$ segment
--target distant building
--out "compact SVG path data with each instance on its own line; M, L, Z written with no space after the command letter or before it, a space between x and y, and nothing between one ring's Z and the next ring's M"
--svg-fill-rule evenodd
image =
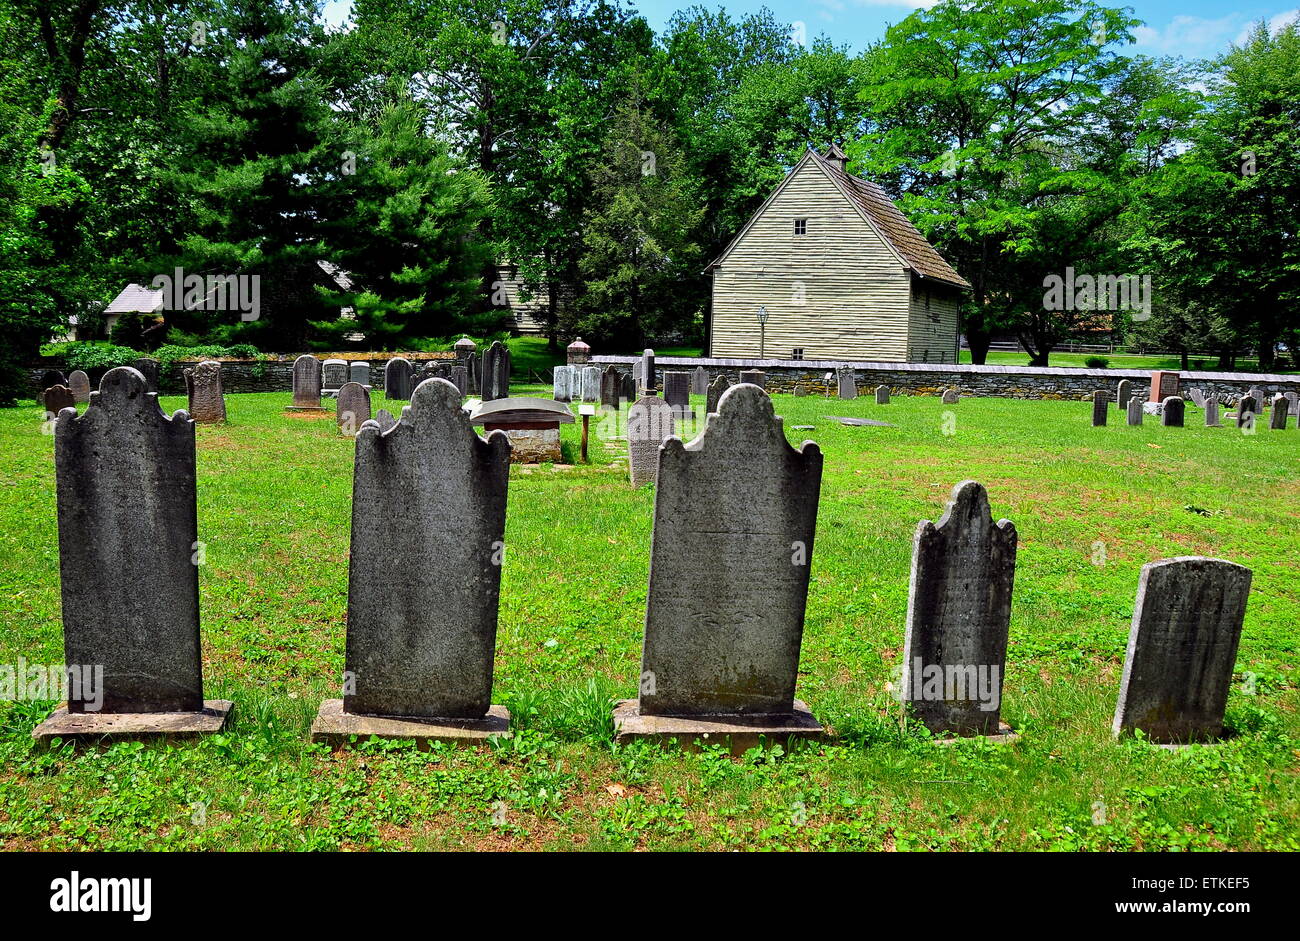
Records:
M958 307L969 285L939 254L877 185L846 173L844 152L833 145L825 156L809 150L708 270L713 276L710 355L720 357L955 363L958 356ZM760 327L758 308L766 309L766 327Z

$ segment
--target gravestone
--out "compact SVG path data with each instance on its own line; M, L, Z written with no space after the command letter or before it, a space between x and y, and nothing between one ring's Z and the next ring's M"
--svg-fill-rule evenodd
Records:
M469 371L467 366L459 364L452 366L450 370L450 381L456 386L462 397L468 396L469 386Z
M1258 401L1248 395L1241 398L1238 404L1236 416L1236 427L1240 429L1247 426L1253 428L1259 410Z
M1109 406L1109 398L1106 392L1102 391L1094 391L1092 399L1092 427L1106 426Z
M663 441L675 433L674 409L658 396L646 396L634 403L628 411L627 434L629 442L629 468L631 484L634 488L655 483L657 479L660 446Z
M620 396L622 381L617 369L611 364L601 373L601 394L600 403L602 407L618 411L620 404Z
M901 684L902 698L931 732L951 732L961 736L999 734L1002 681L1004 676L1018 535L1010 520L993 521L985 487L970 479L955 486L938 525L922 520L915 533Z
M766 373L760 370L746 370L739 373L739 382L756 385L760 388L765 388Z
M482 401L491 401L509 397L509 385L511 365L509 349L499 341L494 341L483 355Z
M600 398L600 368L595 366L583 366L580 371L581 393L581 401L587 403L597 403Z
M663 376L663 397L665 402L674 408L683 409L689 408L690 400L690 374L680 371L664 371Z
M1119 381L1117 388L1116 401L1117 408L1122 410L1126 409L1128 401L1132 396L1132 384L1127 378Z
M706 415L716 413L721 396L732 384L724 374L719 373L711 382L707 391L706 402Z
M1219 420L1219 404L1216 399L1209 398L1205 400L1204 413L1204 419L1206 427L1221 427Z
M423 364L413 382L416 388L423 382L429 379L438 378L444 379L450 382L450 374L448 365L440 361L430 361Z
M68 378L60 370L54 369L44 371L40 380L40 390L42 393L47 389L55 385L68 386L69 382Z
M954 388L946 388L942 396L942 404L949 405L953 405L958 404L960 398L958 390Z
M463 391L463 395L476 395L478 390L478 358L476 354L477 347L474 341L467 337L461 337L454 345L454 350L458 363L466 368L466 384Z
M48 421L57 418L60 411L65 408L75 408L76 404L75 399L70 389L63 385L55 385L44 390L42 394L44 412Z
M1283 430L1287 428L1289 408L1289 402L1283 395L1279 394L1273 397L1270 419L1270 429L1275 430Z
M1257 404L1256 408L1257 414L1262 408L1264 403L1269 400L1263 389L1257 386L1253 386L1248 389L1247 395L1251 397Z
M147 391L154 393L159 392L159 361L150 357L142 357L134 361L132 365L145 379Z
M338 742L352 735L446 740L479 739L506 733L509 713L491 702L510 449L505 433L491 433L486 441L477 435L462 408L459 391L447 380L432 379L418 385L398 424L381 434L378 422L363 423L356 440L349 576L344 698L324 702L312 727L312 740ZM392 568L395 557L408 560L398 573Z
M1297 423L1300 427L1300 395L1295 392L1286 392L1285 396L1288 402L1288 415L1297 416Z
M1153 743L1169 744L1214 740L1222 734L1224 714L1252 578L1250 569L1228 561L1199 557L1181 557L1148 563L1142 569L1112 731L1116 736L1140 728Z
M631 372L622 376L622 383L621 396L622 400L630 403L636 401L636 394L638 386L638 380Z
M388 360L385 367L384 389L386 398L392 400L409 400L413 390L413 367L411 362L401 357L396 357Z
M794 387L793 394L797 397L806 397L807 391L805 384L801 381L796 381Z
M655 355L653 349L645 349L642 356L639 380L639 393L643 396L652 396L656 394L657 388L655 365Z
M69 375L67 384L77 404L84 404L89 402L91 389L88 374L81 370L75 370Z
M1203 390L1199 388L1193 387L1189 391L1190 396L1194 404L1199 408L1205 409L1207 399Z
M644 358L640 358L634 361L632 369L632 375L635 380L637 389L640 390L644 385L645 365Z
M322 365L322 391L327 394L336 394L343 384L349 381L349 369L347 361L340 359L326 359Z
M876 387L875 394L875 400L877 405L881 405L890 404L890 390L888 386L882 384Z
M1144 404L1139 396L1133 396L1127 404L1127 422L1129 426L1139 426L1143 424L1145 412Z
M336 422L341 433L350 436L358 434L362 425L371 418L371 404L369 390L360 383L350 381L340 388L337 399L337 407Z
M709 380L708 371L702 366L697 366L692 375L690 390L691 395L707 396Z
M349 364L348 380L352 382L355 382L364 386L370 386L370 363L362 361L355 361Z
M288 410L323 411L320 402L322 377L321 362L311 355L303 354L296 359L292 371L293 403Z
M1165 398L1179 394L1179 373L1172 371L1153 371L1149 395L1147 402L1153 404L1162 402Z
M1161 421L1162 426L1175 427L1184 427L1185 403L1180 396L1169 396L1162 402Z
M181 735L218 731L225 723L231 703L203 700L197 559L202 550L197 531L195 425L182 409L169 417L160 410L156 393L148 393L145 377L129 366L107 371L83 416L62 413L55 425L55 459L65 664L102 667L101 702L73 697L32 733L38 739L114 736Z
M733 751L756 743L760 734L777 741L793 736L818 736L823 731L805 705L794 698L803 630L823 461L818 445L806 441L798 451L789 445L767 394L750 384L740 384L723 393L718 412L704 432L687 445L673 437L661 447L639 699L619 704L614 712L619 741L640 737L692 739L707 732L711 741L730 740Z
M215 423L225 421L227 417L224 396L221 363L214 361L204 361L184 370L187 388L189 417L196 423Z
M858 396L855 373L852 367L839 367L836 371L838 398L843 399L854 399Z
M385 433L390 429L395 426L397 422L393 415L387 409L380 409L375 415L373 420L377 423L381 434Z
M574 375L577 367L566 365L554 366L553 373L553 400L561 402L570 402L574 397L573 393Z

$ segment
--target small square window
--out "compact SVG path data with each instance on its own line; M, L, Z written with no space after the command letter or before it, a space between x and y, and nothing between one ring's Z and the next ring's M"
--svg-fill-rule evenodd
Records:
M797 236L801 236L806 235L807 229L807 219L804 218L794 220L794 234Z
M792 352L792 360L803 360L804 352L803 348L794 348Z

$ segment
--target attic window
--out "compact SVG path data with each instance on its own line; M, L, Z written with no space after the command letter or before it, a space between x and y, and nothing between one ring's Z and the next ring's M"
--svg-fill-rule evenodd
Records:
M805 218L794 219L794 234L797 236L802 236L807 234L807 219Z

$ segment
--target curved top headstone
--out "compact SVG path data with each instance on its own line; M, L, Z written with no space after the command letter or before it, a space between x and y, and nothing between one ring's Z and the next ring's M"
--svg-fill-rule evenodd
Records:
M295 360L292 371L293 405L298 408L319 408L322 384L322 363L311 354L302 354Z

